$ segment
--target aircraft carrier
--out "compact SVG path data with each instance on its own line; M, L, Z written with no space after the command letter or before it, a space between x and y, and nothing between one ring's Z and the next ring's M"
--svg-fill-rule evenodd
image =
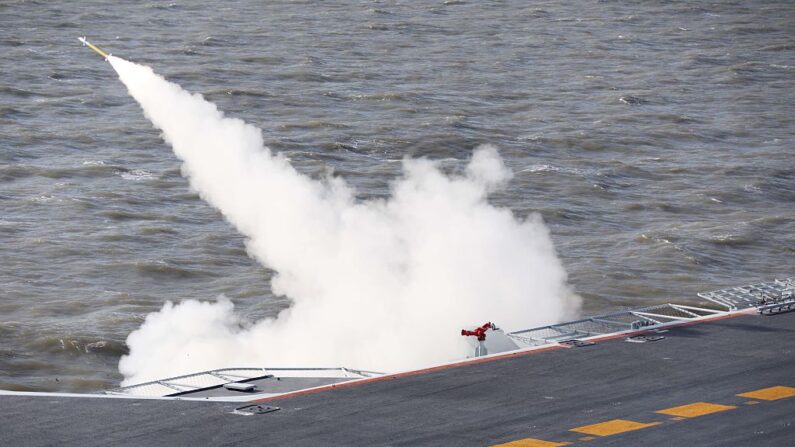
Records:
M698 294L704 305L665 304L625 310L559 324L504 333L490 322L461 334L476 337L473 358L419 370L388 374L342 368L297 368L231 367L152 381L97 394L41 393L0 391L0 445L135 446L213 445L384 446L410 445L536 447L577 446L727 446L791 446L795 434L795 280L791 278ZM106 59L111 56L81 37L80 41Z
M537 447L572 446L727 446L790 446L795 436L795 280L785 279L699 294L705 306L666 304L617 312L561 324L500 334L496 330L492 339L506 338L517 347L504 351L489 345L490 354L420 370L387 375L341 368L294 369L230 368L159 380L94 395L47 393L0 392L0 445L368 445L440 445Z

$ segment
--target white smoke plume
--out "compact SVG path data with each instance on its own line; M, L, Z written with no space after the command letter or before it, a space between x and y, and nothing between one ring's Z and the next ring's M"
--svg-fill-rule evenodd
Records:
M119 368L127 384L213 368L236 366L340 366L381 371L397 371L464 357L471 351L459 329L490 320L510 330L558 321L575 313L580 302L566 286L566 275L539 215L518 219L509 210L495 207L486 202L488 193L504 185L512 176L493 146L477 148L463 175L444 175L431 160L404 159L402 177L393 183L389 200L356 201L353 190L341 178L312 179L297 172L284 157L265 147L260 130L237 119L224 117L215 105L155 74L150 68L110 56L110 62L129 91L183 162L182 168L192 187L246 237L249 255L278 273L271 283L274 293L288 296L294 303L276 318L247 323L235 315L232 302L222 297L215 302L184 301L175 305L169 302L126 339L131 352L120 360Z

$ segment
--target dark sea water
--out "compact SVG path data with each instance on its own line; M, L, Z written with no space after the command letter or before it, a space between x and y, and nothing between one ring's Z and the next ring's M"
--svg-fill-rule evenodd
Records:
M149 66L190 91L201 93L227 113L260 127L269 146L288 155L298 170L317 177L332 169L356 187L362 198L386 196L405 156L434 158L450 169L462 167L476 145L494 143L516 175L510 186L491 200L521 216L538 211L547 223L573 287L584 299L584 313L670 301L693 302L698 291L793 275L795 254L795 7L791 1L285 1L208 2L4 1L0 8L0 389L98 391L118 384L117 364L127 335L167 300L210 299L224 293L251 320L274 315L290 303L270 292L269 272L246 255L241 236L193 192L180 174L179 163L107 65L75 39L83 35L110 52Z

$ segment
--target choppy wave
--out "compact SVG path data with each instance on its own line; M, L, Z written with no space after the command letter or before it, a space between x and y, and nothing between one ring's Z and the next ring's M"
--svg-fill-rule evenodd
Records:
M795 45L791 41L791 4L685 3L556 2L518 8L502 3L465 1L362 4L355 2L243 2L230 9L211 4L97 3L89 12L83 4L67 9L55 2L12 2L2 6L0 38L4 61L0 94L0 240L3 244L0 315L0 389L96 390L118 384L115 361L124 351L121 341L166 300L229 296L242 312L271 316L290 304L269 289L269 273L247 257L244 242L218 212L207 207L182 176L178 164L107 66L63 34L78 35L78 26L94 30L106 49L152 66L192 91L204 94L230 115L261 126L267 144L291 159L296 168L318 179L335 172L357 188L357 198L387 197L404 156L438 159L446 172L457 172L478 144L496 144L515 176L508 190L491 199L521 216L540 211L577 290L588 298L588 311L674 299L688 300L699 290L793 274L795 174L792 152L795 100L792 79Z

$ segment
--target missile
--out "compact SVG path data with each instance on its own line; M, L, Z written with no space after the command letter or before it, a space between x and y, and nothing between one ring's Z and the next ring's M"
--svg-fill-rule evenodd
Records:
M87 46L100 55L106 60L107 60L110 55L91 43L87 41L86 37L84 36L82 37L78 37L78 40L85 46Z

